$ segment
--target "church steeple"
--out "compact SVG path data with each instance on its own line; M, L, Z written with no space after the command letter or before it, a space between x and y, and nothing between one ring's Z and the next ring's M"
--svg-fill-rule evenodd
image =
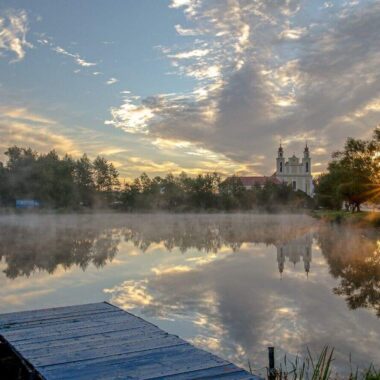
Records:
M305 145L304 152L304 158L309 158L310 154L309 152L309 148L307 144L307 140Z
M283 153L284 153L281 141L280 144L280 145L278 149L278 158L283 158Z
M277 168L276 173L281 176L284 172L285 161L284 156L284 151L281 143L280 141L280 145L278 149L278 156L276 160L276 166Z

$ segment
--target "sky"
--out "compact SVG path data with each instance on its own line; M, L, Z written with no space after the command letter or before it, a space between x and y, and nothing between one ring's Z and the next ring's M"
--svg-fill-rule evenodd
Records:
M341 149L347 137L369 138L380 120L380 2L365 0L306 1L299 0L84 0L73 2L62 0L2 0L0 6L0 160L5 160L3 153L11 145L30 147L42 153L54 149L60 154L70 153L74 158L86 153L92 158L101 155L114 163L123 178L131 179L146 171L151 176L184 171L190 174L215 171L225 175L271 175L274 171L278 145L281 140L287 156L301 155L306 140L311 150L313 173L317 174L325 169L333 151Z

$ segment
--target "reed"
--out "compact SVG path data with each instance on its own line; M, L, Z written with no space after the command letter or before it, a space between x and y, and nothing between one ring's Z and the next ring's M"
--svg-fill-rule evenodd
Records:
M368 369L360 371L358 368L353 369L350 356L350 369L349 374L343 376L338 373L333 373L334 349L327 346L325 346L317 358L313 357L309 349L307 347L307 355L303 358L296 356L295 360L289 360L286 355L278 368L277 368L271 376L267 368L267 379L270 380L380 380L380 370L377 369L371 364Z

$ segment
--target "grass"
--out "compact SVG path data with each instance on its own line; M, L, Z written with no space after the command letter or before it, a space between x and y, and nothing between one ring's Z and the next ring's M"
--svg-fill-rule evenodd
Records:
M297 356L294 361L287 360L286 354L279 368L275 369L271 374L267 367L267 379L270 380L351 380L380 380L380 371L378 370L372 365L365 371L359 371L359 369L353 370L350 356L350 373L343 377L336 373L333 373L334 349L327 346L325 346L317 358L314 359L308 348L306 357L302 360ZM252 374L251 366L249 364L250 370Z
M380 212L371 212L365 211L354 213L349 212L341 210L318 210L312 212L312 216L323 221L328 222L340 224L347 224L355 226L364 227L380 227Z

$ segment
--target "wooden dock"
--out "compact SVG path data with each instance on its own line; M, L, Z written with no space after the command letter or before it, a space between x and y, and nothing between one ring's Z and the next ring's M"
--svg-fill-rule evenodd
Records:
M178 380L191 379L260 380L259 378L212 354L196 348L178 337L169 334L148 322L108 303L104 302L91 304L4 314L0 314L0 337L24 363L28 368L30 378L50 380L95 379L109 380L168 379Z

